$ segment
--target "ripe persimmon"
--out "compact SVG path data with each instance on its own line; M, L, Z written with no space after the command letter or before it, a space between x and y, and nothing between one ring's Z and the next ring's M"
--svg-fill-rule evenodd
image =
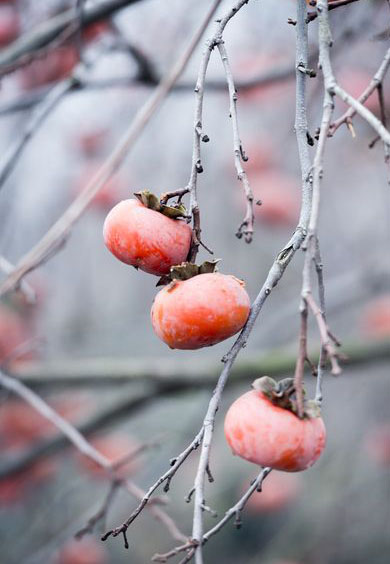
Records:
M135 440L124 435L116 434L107 436L100 437L91 441L91 443L96 449L113 463L120 462L123 458L124 462L120 467L119 473L124 477L130 473L134 473L139 467L139 461L133 457L132 453L136 453L138 449L138 445ZM104 472L100 466L88 457L77 453L77 457L84 469L94 476L98 478L104 477Z
M112 254L121 261L151 274L161 276L169 273L171 267L185 261L189 252L192 235L191 227L179 219L172 219L134 199L128 199L120 202L109 212L104 223L103 234L105 244Z
M2 303L0 303L0 363L4 361L23 343L28 340L31 336L28 325L20 314L16 310L9 307ZM18 360L27 360L31 355L26 353L18 357Z
M92 537L85 537L81 539L72 539L62 547L57 559L55 560L55 564L106 564L110 561L108 555L102 544Z
M321 454L325 446L326 434L324 423L319 414L306 414L305 418L300 419L291 409L276 404L281 396L267 391L262 382L272 381L266 377L255 380L254 389L244 394L235 401L228 410L225 420L225 435L233 453L249 461L259 465L289 472L304 470L314 464ZM276 391L278 386L274 382Z
M24 90L29 90L47 85L51 83L56 82L69 76L79 60L77 50L73 45L65 45L56 48L48 52L44 57L34 60L27 66L21 70L21 85Z
M121 178L117 175L108 179L102 187L96 194L91 201L90 206L96 209L106 213L121 197L125 191L125 186ZM72 187L73 194L71 195L74 197L78 196L95 176L101 168L101 165L98 160L93 159L87 163L85 167L77 178Z
M154 331L170 348L192 350L216 344L232 336L242 328L248 318L250 307L250 300L245 288L244 282L232 276L214 272L197 275L187 280L175 280L157 294L152 307L151 315Z
M365 334L372 338L383 339L390 336L390 294L385 294L378 297L373 300L367 305L362 314L360 323L363 331Z
M286 507L296 499L299 493L301 484L299 475L295 474L276 471L274 469L266 479L262 485L261 492L254 492L246 504L246 509L253 514L264 513L269 513L276 512ZM244 492L247 488L246 486L243 490Z
M260 199L263 205L254 207L256 220L275 226L290 226L294 225L298 222L300 205L299 185L293 178L276 170L271 169L257 173L252 180L252 185L255 201Z
M13 41L19 36L20 30L20 20L19 16L17 12L13 7L9 6L5 6L0 8L0 47L4 47Z

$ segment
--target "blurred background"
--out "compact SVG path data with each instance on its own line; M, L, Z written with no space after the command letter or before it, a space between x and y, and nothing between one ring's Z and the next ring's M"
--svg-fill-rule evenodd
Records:
M121 168L94 199L59 252L25 278L27 289L7 294L0 301L0 361L4 369L30 383L57 410L87 434L98 449L114 460L141 446L141 451L123 471L146 490L199 430L224 355L234 340L196 351L172 351L154 335L150 321L150 308L157 291L154 278L117 261L103 245L102 228L106 214L115 203L146 187L157 194L187 185L192 155L193 94L204 38L175 89L152 119ZM205 548L206 562L283 564L386 563L390 548L390 392L388 363L390 327L389 189L381 142L368 149L376 134L359 117L353 119L355 138L343 125L327 144L321 205L320 228L329 324L350 358L340 378L325 377L323 416L329 433L326 451L314 467L303 474L271 474L261 494L254 494L243 514L243 527L237 531L230 523ZM221 62L216 52L212 54L204 103L204 130L211 142L202 144L203 173L198 177L203 239L221 261L220 270L244 279L252 300L257 294L275 257L291 235L299 217L300 170L294 128L295 106L295 29L286 19L295 17L295 2L251 1L229 24L224 36L238 90L238 115L242 142L249 159L245 168L256 197L264 202L256 210L255 237L249 246L234 236L245 210L243 192L234 170L229 103ZM66 94L29 141L0 190L0 279L48 230L102 164L155 85L178 56L208 9L208 0L142 0L83 30L80 44L89 86ZM0 525L1 563L68 564L142 563L180 543L146 510L129 530L130 552L124 550L121 538L100 543L100 531L120 524L137 505L137 500L119 489L104 523L77 543L72 537L101 506L110 482L71 448L38 413L0 389ZM231 455L223 435L223 416L231 402L260 375L292 376L297 349L303 253L298 253L263 309L225 393L216 428L211 464L215 482L207 487L207 503L221 516L234 504L259 469ZM390 11L386 0L363 0L330 12L334 38L332 57L337 80L352 95L359 96L374 75L388 49ZM0 167L26 127L37 104L57 82L65 79L76 66L79 54L74 40L52 46L2 78L0 93ZM74 1L0 1L0 62L19 38L74 5ZM193 453L173 480L166 509L187 536L191 532L192 505L184 502L196 472L198 453ZM309 132L314 136L322 113L321 73L308 81ZM310 53L317 67L317 21L309 25ZM72 376L102 375L101 384L69 383ZM315 361L320 341L314 324L310 326L310 350ZM181 383L170 388L156 384L157 376L175 377ZM111 375L133 373L134 380L110 383ZM283 78L265 84L259 79L282 69ZM379 116L379 104L375 92L365 104ZM315 379L307 373L307 394L314 395ZM389 78L384 81L384 100L390 105ZM206 529L215 524L215 517L205 514ZM347 108L337 100L335 118ZM219 13L228 10L233 0L223 1ZM86 0L86 9L100 3Z

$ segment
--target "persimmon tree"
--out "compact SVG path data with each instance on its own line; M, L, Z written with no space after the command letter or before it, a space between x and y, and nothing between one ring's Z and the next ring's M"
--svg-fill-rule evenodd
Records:
M382 144L384 167L390 166L390 135L386 121L386 104L383 85L390 63L390 49L385 50L376 72L356 95L340 84L333 67L332 12L347 14L357 0L296 0L290 7L297 12L286 23L296 36L295 68L281 65L245 81L236 81L226 33L251 0L212 0L200 21L193 23L193 36L178 52L170 70L160 77L148 57L124 36L112 15L138 0L105 0L96 4L79 1L58 3L58 12L30 31L3 33L0 27L0 76L23 72L24 91L0 107L0 114L10 114L29 108L31 112L15 139L11 139L0 160L0 189L7 181L57 105L73 93L136 83L145 85L152 91L100 166L93 166L93 172L49 230L14 265L1 256L0 295L9 300L36 301L33 285L24 278L58 253L89 206L107 191L99 205L112 204L112 177L123 164L140 135L172 90L195 89L192 131L192 157L185 186L173 186L159 196L144 190L115 205L106 218L104 233L105 245L119 260L158 277L161 286L152 308L152 321L156 334L173 349L195 350L238 336L222 358L223 368L215 380L216 367L208 366L200 383L196 368L181 378L180 358L168 378L161 367L154 367L146 376L154 386L91 417L83 426L74 426L65 408L47 403L33 387L64 385L73 389L83 382L93 386L100 380L111 386L120 381L135 379L139 371L108 369L94 365L82 373L76 361L70 374L54 363L19 363L33 348L9 312L4 330L10 341L0 338L0 385L26 402L27 406L55 426L61 434L54 437L39 428L35 433L41 440L38 446L5 460L0 467L0 481L37 466L42 455L58 453L69 440L80 453L80 462L109 486L99 509L75 535L81 538L94 532L97 526L107 522L101 541L121 536L127 549L137 540L132 538L132 524L147 510L164 526L177 546L152 558L161 563L177 557L183 562L204 562L203 546L232 520L240 528L245 506L273 470L301 471L316 461L325 446L325 428L320 415L323 398L323 382L326 371L338 376L343 362L358 360L364 356L385 354L380 346L358 352L344 349L331 330L327 316L319 221L326 149L342 125L355 137L354 117L359 115L375 133L371 145ZM258 293L251 306L243 282L223 272L208 245L198 191L198 176L207 174L203 154L210 141L203 115L207 102L203 95L208 87L228 92L232 143L231 158L246 207L235 233L244 248L256 237L256 217L269 212L269 221L290 222L294 201L282 193L273 211L266 212L268 192L262 193L263 167L248 160L245 137L240 133L240 96L269 84L275 84L295 76L295 132L299 158L301 195L298 219L291 237L280 248L264 279L258 279ZM304 252L299 312L298 354L283 365L242 370L242 378L255 380L254 389L234 402L227 415L225 429L229 444L235 453L260 466L260 471L233 506L210 528L205 527L205 514L213 514L205 492L207 482L218 481L209 463L217 417L225 419L220 410L224 388L233 378L237 358L246 345L256 324L261 322L262 308L299 252ZM144 491L124 471L137 463L137 457L155 443L130 444L118 440L118 449L111 452L103 443L87 439L91 432L144 406L149 400L200 386L213 388L204 417L190 440ZM200 455L187 501L193 512L192 530L183 533L162 504L164 500L156 491L169 492L171 483L197 450ZM96 61L107 51L125 52L135 63L136 76L99 82L91 78ZM319 123L310 123L307 114L307 84L316 76L322 98L322 114ZM128 492L138 503L122 523L114 523L109 513L118 496ZM200 42L205 46L199 58L196 83L179 81ZM103 134L81 139L80 149L93 156L100 152ZM304 397L305 365L316 379L315 398ZM219 59L226 82L208 79L210 60ZM106 32L111 37L90 54L84 46ZM315 357L308 345L308 325L312 319L316 326ZM294 377L280 381L257 379L259 370L278 378L288 370ZM344 113L335 119L333 114L337 98L345 103ZM10 1L7 16L20 17L21 10ZM197 265L198 251L204 250L209 260ZM252 190L252 166L260 188ZM316 37L309 49L309 28ZM376 107L368 105L375 95L378 101ZM261 426L275 425L264 434ZM313 429L313 442L306 438ZM270 174L270 184L278 177ZM263 6L258 2L259 18Z

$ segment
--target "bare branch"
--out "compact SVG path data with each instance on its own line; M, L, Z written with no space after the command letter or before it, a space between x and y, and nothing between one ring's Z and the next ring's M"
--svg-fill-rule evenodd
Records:
M155 384L162 387L157 393L162 395L167 387L170 393L200 387L209 388L214 386L216 377L215 363L210 361L191 366L179 366L164 359L156 359L156 362L135 362L133 358L120 359L107 357L96 359L87 359L42 361L29 361L12 367L12 375L25 384L34 388L46 388L52 390L60 388L77 389L88 386L96 391L108 387L140 382ZM290 351L277 349L261 356L246 356L244 362L237 361L232 369L228 383L232 385L253 381L260 373L277 378L294 370L295 358ZM344 345L344 350L348 358L347 365L364 364L376 358L379 360L388 358L390 348L386 342L373 342L369 343L358 342ZM309 352L311 357L317 358L320 350L312 348ZM129 406L128 400L124 400L123 406ZM147 393L153 395L149 389ZM320 300L320 308L323 309Z
M390 47L386 53L384 58L381 64L370 83L368 84L366 88L359 97L357 101L364 104L371 94L381 85L390 65ZM347 123L356 115L357 111L354 107L350 107L344 114L330 125L328 135L333 135L336 131L342 124ZM383 126L386 126L385 122Z
M18 161L24 148L51 112L68 92L77 86L78 80L73 76L55 85L48 93L40 105L36 107L22 134L6 152L0 162L0 189L14 168Z
M4 76L7 73L31 61L35 53L40 51L51 44L68 29L72 27L73 34L77 31L78 25L73 26L74 22L77 22L78 15L76 10L73 8L61 13L39 25L29 33L24 34L7 47L2 49L0 53L0 76ZM136 3L141 0L105 0L99 4L87 6L83 11L82 25L84 27L96 22L103 20L115 12L126 6Z
M16 394L28 403L55 426L59 429L64 436L82 453L88 457L105 470L112 481L113 485L104 503L100 512L91 519L87 526L88 531L99 520L104 517L113 499L114 492L118 486L113 484L118 481L118 485L124 485L129 492L138 499L142 499L145 494L144 491L129 480L118 479L115 473L116 469L126 462L128 457L125 457L117 462L112 462L105 456L92 446L78 430L55 411L43 400L34 392L25 386L20 382L0 371L0 385L6 389ZM172 519L162 509L151 506L151 510L153 514L159 521L163 523L176 540L183 540L186 538L179 530Z
M35 304L37 300L36 293L33 287L29 283L24 280L22 280L19 288L25 298L27 303L31 305ZM10 262L3 256L0 256L0 270L7 274L8 274L14 270L14 265Z
M75 427L68 422L45 402L34 392L28 388L22 383L0 371L0 385L4 388L16 394L28 403L62 432L77 449L100 466L108 471L111 471L111 464L109 460L92 446Z
M252 241L253 235L254 212L253 211L253 193L248 180L247 175L242 165L242 161L247 162L248 158L245 154L239 133L237 110L236 106L237 102L237 91L235 86L225 45L222 39L218 43L218 47L224 67L229 91L230 105L230 116L232 121L234 153L234 161L238 179L242 182L246 199L246 211L245 216L237 231L236 235L239 239L244 235L245 240L248 244Z
M189 262L194 262L196 258L199 246L202 244L201 239L200 214L197 198L197 175L203 172L203 167L201 159L201 141L206 139L203 132L203 102L206 74L212 50L222 41L222 37L225 27L234 15L241 9L243 5L247 4L248 0L239 0L227 13L224 17L219 20L217 30L213 36L207 41L202 57L195 89L196 98L194 124L192 161L190 177L188 185L190 196L190 208L193 218L193 238L191 247L188 258Z

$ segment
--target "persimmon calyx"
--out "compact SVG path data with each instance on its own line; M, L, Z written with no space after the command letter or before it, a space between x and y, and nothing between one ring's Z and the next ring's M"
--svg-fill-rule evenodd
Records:
M156 195L152 193L148 190L144 190L139 192L134 192L134 196L146 207L153 210L158 212L172 219L184 218L188 219L188 214L185 206L181 203L176 205L170 206L162 203Z
M277 382L268 376L264 376L257 379L251 384L253 389L260 392L268 398L271 402L273 404L284 409L288 410L297 415L298 411L296 399L293 397L295 393L294 378L286 378ZM310 419L311 418L320 417L321 414L319 405L314 400L304 400L304 418Z
M188 262L184 262L179 265L174 266L170 268L170 273L161 277L156 285L157 286L166 285L173 282L178 281L182 281L187 280L196 276L200 274L205 274L214 273L218 271L217 266L221 259L216 259L212 261L204 261L201 265L197 265L193 263Z

